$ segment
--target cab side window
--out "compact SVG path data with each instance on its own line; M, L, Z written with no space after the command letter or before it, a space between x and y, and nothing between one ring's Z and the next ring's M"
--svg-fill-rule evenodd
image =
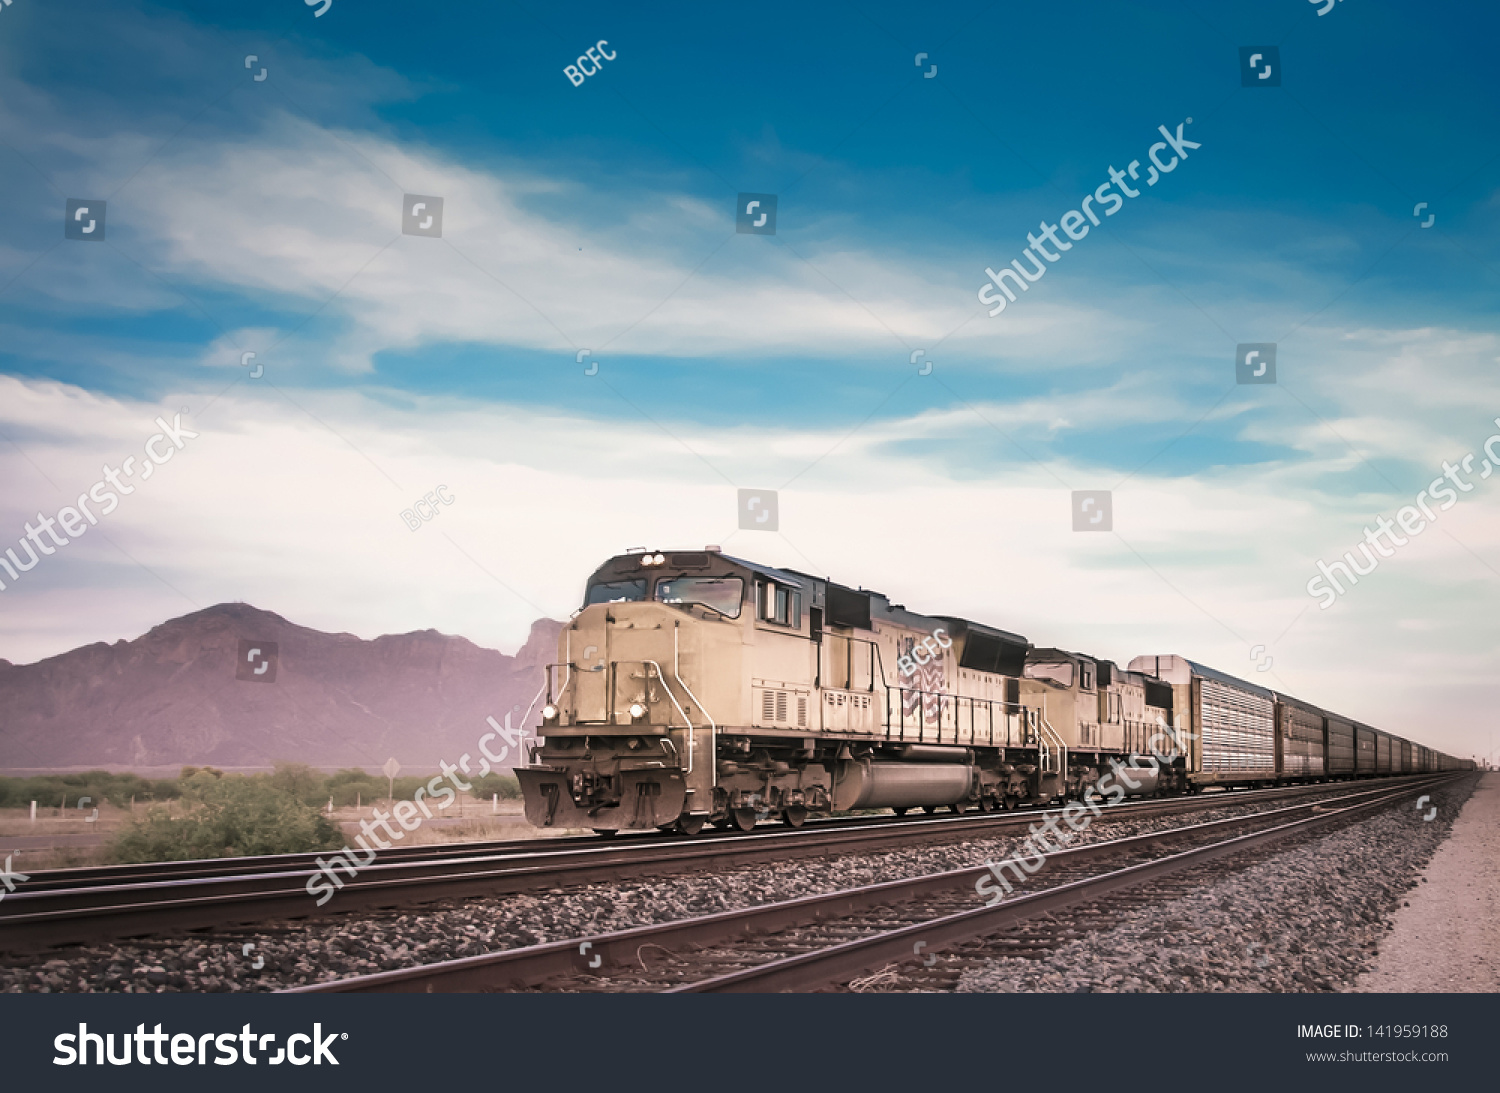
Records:
M756 611L758 620L788 627L800 627L801 597L799 591L772 580L761 578L756 581Z

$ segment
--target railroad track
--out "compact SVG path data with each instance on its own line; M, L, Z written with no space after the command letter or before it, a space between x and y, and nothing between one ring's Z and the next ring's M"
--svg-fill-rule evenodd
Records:
M316 860L330 852L315 852L68 868L34 872L26 889L32 892L181 880L192 880L317 870ZM596 847L608 841L596 833L510 840L492 840L413 846L396 846L380 852L379 862L391 864ZM802 829L814 831L882 823L909 825L954 823L962 817L945 814L900 817L861 815L808 819ZM1240 803L1290 794L1328 792L1330 784L1313 784L1304 786L1208 793L1194 800L1221 803L1231 796ZM614 842L622 845L682 839L680 835L658 831L622 832ZM690 838L700 841L734 839L774 829L775 825L763 825L749 833L736 830L708 830ZM1182 798L1162 800L1136 800L1123 807L1163 808ZM1014 814L1022 817L1047 811L1041 806L1024 806ZM979 814L969 814L971 824Z
M866 817L835 818L795 830L772 826L708 837L654 834L610 840L594 836L386 849L320 909L305 887L317 871L314 854L55 871L37 874L0 903L0 951L17 952L104 940L390 908L435 901L531 891L563 884L599 883L689 870L724 869L750 863L1020 832L1044 814L1042 810L916 818ZM1335 792L1335 784L1312 785L1129 802L1104 809L1104 819L1116 821ZM1430 778L1419 776L1381 781L1402 785L1425 784Z
M1331 798L1053 852L1024 890L993 906L984 905L974 885L990 871L984 865L605 934L295 988L287 993L443 992L501 990L705 993L823 990L863 979L858 987L912 985L931 990L956 979L963 966L962 948L988 938L979 953L1025 953L1053 947L1084 929L1114 922L1118 907L1109 900L1171 898L1202 882L1195 874L1204 866L1358 819L1394 803L1410 803L1412 785L1356 785ZM1422 778L1423 788L1444 784L1462 775Z

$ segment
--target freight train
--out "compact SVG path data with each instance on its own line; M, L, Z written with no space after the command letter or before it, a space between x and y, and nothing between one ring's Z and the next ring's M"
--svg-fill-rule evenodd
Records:
M1128 666L1062 649L1034 647L1021 635L958 617L918 614L874 591L735 558L711 547L700 551L630 551L599 566L587 583L584 604L560 634L557 661L546 668L546 701L526 765L516 769L530 823L542 827L700 831L707 823L746 830L770 815L798 827L809 814L863 809L985 811L1082 795L1111 769L1124 769L1135 794L1190 793L1211 785L1238 786L1473 768L1464 762L1294 698L1174 655L1136 657Z

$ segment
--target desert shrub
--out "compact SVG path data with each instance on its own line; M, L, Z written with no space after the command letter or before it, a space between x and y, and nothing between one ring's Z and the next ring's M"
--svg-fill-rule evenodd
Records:
M395 778L392 784L392 792L396 800L410 800L414 798L418 788L425 788L431 780L432 775L422 776L410 775ZM387 781L382 777L377 780L380 795L383 799L387 794Z
M349 783L372 783L376 781L376 777L359 768L344 768L327 777L327 783L330 788Z
M337 848L343 845L342 834L312 807L265 779L232 775L217 777L202 770L182 782L182 802L175 808L156 806L124 828L110 850L117 862L163 861L302 852Z
M307 805L316 806L325 802L328 796L326 776L305 763L277 760L274 764L273 771L264 777L268 784Z
M149 781L150 789L150 798L157 801L174 800L181 797L181 785L178 779L155 779Z
M26 808L34 799L40 808L77 808L81 798L88 797L90 806L98 806L107 801L117 806L128 807L131 798L148 801L169 799L178 795L177 783L170 780L148 780L132 773L113 773L97 769L92 771L21 778L0 778L0 807Z
M324 803L331 796L336 807L351 807L366 804L385 797L386 785L384 778L371 775L359 768L342 769L327 777L321 796Z

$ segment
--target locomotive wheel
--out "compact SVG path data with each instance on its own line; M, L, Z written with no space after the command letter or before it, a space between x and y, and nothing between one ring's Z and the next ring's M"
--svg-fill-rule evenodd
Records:
M757 812L753 809L742 808L733 810L730 815L734 825L739 831L750 832L757 824Z
M981 797L979 804L979 811L982 813L989 813L995 811L997 806L995 800L990 797Z
M1018 798L1011 796L1005 796L1002 801L1002 808L1006 811L1014 811L1018 806L1019 802Z
M903 817L908 813L908 806L894 806L890 809L896 817Z
M949 807L952 813L956 815L963 815L967 808L967 802L957 802L950 805Z
M680 816L673 826L676 831L685 835L697 835L703 830L707 818L703 815L684 814Z
M806 820L808 810L802 806L793 806L783 811L781 817L784 824L793 829L800 828Z
M934 815L939 811L939 806L929 805L922 806L924 812L928 815Z

